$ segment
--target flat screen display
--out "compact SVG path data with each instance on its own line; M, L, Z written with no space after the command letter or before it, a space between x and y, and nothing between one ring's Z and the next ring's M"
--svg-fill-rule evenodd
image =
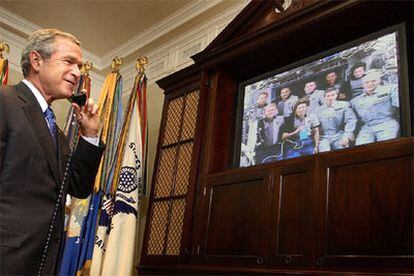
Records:
M398 25L346 44L331 50L281 69L273 71L242 83L240 89L238 128L239 137L236 141L236 162L240 168L292 158L343 149L399 138L401 134L400 102L403 91L401 65L403 42L403 27Z

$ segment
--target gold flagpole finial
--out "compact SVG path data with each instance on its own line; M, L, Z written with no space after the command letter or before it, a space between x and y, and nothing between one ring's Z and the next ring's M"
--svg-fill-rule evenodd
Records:
M9 53L9 45L4 42L0 42L0 58L3 58L3 51L6 51L4 52Z
M119 72L120 65L122 65L123 61L123 59L118 57L115 57L112 61L111 65L112 73L116 73Z
M140 74L144 73L146 69L146 65L148 64L148 58L146 56L142 56L138 58L137 57L136 68L137 69L139 74Z
M80 70L82 75L89 76L89 72L92 70L93 66L93 64L88 61L85 61L82 65L81 70Z
M80 71L82 75L86 78L90 77L89 76L89 73L93 67L93 64L88 61L84 61L86 62L82 63L82 66ZM88 84L88 82L87 81L83 81L82 85L82 89L86 89Z

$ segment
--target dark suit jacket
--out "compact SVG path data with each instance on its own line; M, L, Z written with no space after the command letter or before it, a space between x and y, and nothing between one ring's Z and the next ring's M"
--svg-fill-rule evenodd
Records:
M63 134L59 129L58 138L58 152L54 148L47 124L37 100L27 86L22 82L15 86L0 88L0 275L6 275L37 274L53 213L57 200L65 168L70 152ZM104 147L96 147L81 139L73 155L67 183L63 191L80 198L85 198L90 194ZM43 271L44 275L54 274L58 261L59 249L63 231L65 194L59 206Z

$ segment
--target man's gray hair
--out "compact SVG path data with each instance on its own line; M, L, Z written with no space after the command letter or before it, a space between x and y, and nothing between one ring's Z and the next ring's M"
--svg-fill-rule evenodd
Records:
M56 37L62 37L70 40L79 46L80 46L80 42L74 35L55 29L42 29L36 31L30 35L27 42L25 47L22 52L21 61L21 65L24 78L29 75L31 65L30 60L30 52L34 51L38 52L43 59L49 59L54 51L53 46Z

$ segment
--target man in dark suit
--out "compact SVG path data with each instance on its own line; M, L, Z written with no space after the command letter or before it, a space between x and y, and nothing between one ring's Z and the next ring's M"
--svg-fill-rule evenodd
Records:
M90 194L103 151L103 146L99 144L98 134L100 127L97 105L90 101L82 109L74 103L82 137L67 167L70 151L63 134L55 125L53 112L49 109L53 100L69 98L79 82L82 56L79 42L73 35L53 29L38 30L30 36L23 52L21 62L24 79L19 85L0 88L0 275L51 275L57 272L63 236L64 208L66 192L82 199Z

